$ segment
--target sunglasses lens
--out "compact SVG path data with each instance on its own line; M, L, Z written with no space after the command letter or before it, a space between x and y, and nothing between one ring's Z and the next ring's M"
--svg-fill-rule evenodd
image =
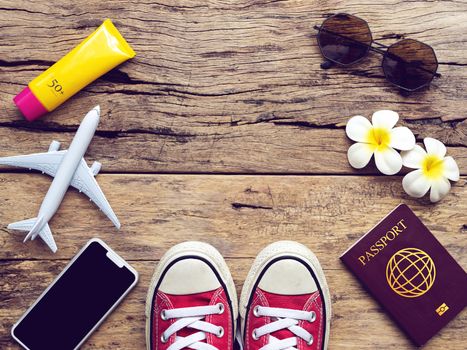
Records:
M324 21L318 34L318 42L322 55L329 60L344 65L354 63L362 58L368 53L372 38L370 29L365 21L357 17L347 14L337 14Z
M416 90L430 83L436 73L438 66L437 59L433 49L429 46L416 40L409 39L405 39L390 46L385 55L382 64L385 75L388 81L404 89L411 91Z

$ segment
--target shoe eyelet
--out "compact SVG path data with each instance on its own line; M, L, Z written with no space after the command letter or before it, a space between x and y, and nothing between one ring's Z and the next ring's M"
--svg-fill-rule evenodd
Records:
M254 307L253 311L253 315L256 317L260 317L259 312L259 305L258 305Z
M255 328L252 332L252 336L253 340L258 340L259 338L257 335L256 330Z
M223 314L225 309L224 305L222 303L218 303L217 306L219 310L218 314Z
M315 311L311 311L310 315L310 319L308 321L311 323L315 321L316 319L316 313Z
M161 342L163 343L167 343L168 339L165 338L164 334L162 334L160 340L161 338Z
M306 342L307 346L311 346L313 344L314 340L313 336L311 335L310 339L307 343Z
M218 333L215 335L219 338L222 338L224 335L224 328L222 327L220 327Z
M165 321L167 320L166 311L165 309L161 311L160 315L161 319Z

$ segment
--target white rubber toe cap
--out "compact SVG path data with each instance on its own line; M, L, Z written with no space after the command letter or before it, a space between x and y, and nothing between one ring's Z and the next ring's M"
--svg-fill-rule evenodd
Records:
M267 292L284 295L294 295L309 294L318 290L315 282L306 266L300 262L293 259L289 259L285 258L274 263L266 270L259 283L258 287Z
M163 278L159 288L159 290L167 294L178 295L186 295L211 291L221 287L221 285L212 269L203 260L187 258L179 261L170 267Z

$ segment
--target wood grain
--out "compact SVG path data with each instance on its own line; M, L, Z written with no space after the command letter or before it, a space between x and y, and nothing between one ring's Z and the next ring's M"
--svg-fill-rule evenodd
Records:
M44 135L44 131L74 130L87 110L99 103L104 113L99 130L103 137L91 151L91 157L105 158L106 170L114 172L142 172L329 173L335 174L352 173L344 156L349 144L342 129L349 116L360 114L367 116L380 109L392 109L399 112L404 124L412 127L419 140L429 136L438 138L455 149L449 151L460 159L461 169L465 173L466 119L467 115L465 81L467 77L467 3L454 1L434 2L394 0L362 4L358 1L190 1L131 2L127 0L107 2L89 0L85 4L60 2L36 4L24 1L3 0L0 15L0 79L1 83L0 146L3 155L30 149L39 150L38 143L47 143L52 133ZM440 63L439 70L443 76L435 81L429 90L403 97L383 79L379 55L372 55L362 63L348 69L336 68L324 71L320 69L321 58L312 26L321 23L326 16L343 10L360 16L368 21L376 39L388 45L406 36L423 41L435 47ZM138 53L136 58L98 80L39 123L23 123L11 100L27 82L62 56L93 30L106 17L111 17ZM15 137L21 138L21 143L12 142Z
M345 135L344 130L335 130L308 128L295 128L257 125L239 127L230 131L226 129L214 139L210 135L186 136L164 136L153 134L135 133L110 135L102 131L98 131L89 148L86 157L89 162L97 160L103 164L102 173L212 173L250 173L285 174L289 173L304 174L379 174L372 159L366 169L356 170L350 166L347 159L347 149L352 143ZM9 128L0 128L0 156L5 156L35 152L46 152L52 140L59 140L66 150L74 135L75 131L66 132L57 130L52 132L28 131ZM448 154L454 157L462 173L467 175L467 154L465 146L448 148ZM2 170L20 170L2 166ZM280 139L288 139L287 144L281 143ZM403 174L409 170L404 168Z
M50 254L40 242L21 243L23 235L5 229L7 223L35 216L51 179L4 166L0 170L0 349L18 349L8 334L12 325L87 240L98 235L135 266L142 276L138 286L85 345L84 349L144 349L144 306L146 290L154 267L161 255L174 244L189 239L208 241L225 255L239 290L254 257L265 244L281 239L294 239L306 244L316 253L325 270L333 300L333 318L330 349L413 349L410 343L339 262L338 256L400 202L408 204L463 267L467 267L466 241L467 109L467 3L463 1L439 1L279 0L180 0L50 1L0 0L0 156L45 151L54 138L67 147L85 112L100 103L103 117L87 154L88 161L102 160L104 173L97 178L123 225L120 232L83 196L71 189L50 225L59 247L58 254ZM351 143L345 136L345 123L352 114L368 116L379 109L391 109L400 113L400 124L412 129L419 143L428 136L443 140L464 175L444 200L436 205L406 197L401 186L401 176L380 177L373 164L358 172L349 166L345 155ZM321 59L313 28L331 14L346 11L368 20L375 39L389 45L403 38L415 38L433 46L438 56L441 78L435 80L430 88L406 97L385 81L380 66L381 56L372 54L355 67L320 70ZM106 18L111 18L136 51L138 56L99 79L49 115L33 124L22 120L11 99L32 79L90 34ZM427 345L426 349L466 349L467 316L464 311Z
M330 349L342 349L358 347L362 349L386 348L413 349L408 341L338 260L339 255L383 216L402 201L410 205L454 257L465 267L467 263L465 251L466 203L462 198L466 195L466 177L462 178L442 204L428 206L426 202L410 200L403 195L399 177L309 176L149 175L123 175L99 175L98 180L123 224L121 232L117 232L84 196L70 190L58 213L50 223L60 250L54 255L39 242L20 243L22 235L4 229L0 230L0 331L0 348L5 349L17 349L10 339L9 330L14 322L87 240L96 236L102 238L126 259L130 260L142 276L138 287L85 345L84 349L144 349L144 304L146 291L155 263L169 247L176 243L189 239L203 240L215 245L227 259L239 290L249 267L259 250L268 243L282 239L294 239L306 244L317 254L329 280L333 303L333 319ZM5 223L33 216L50 181L46 176L29 174L0 174L0 222ZM428 345L427 349L436 349L442 345L450 349L464 349L463 331L467 324L466 312L459 316Z
M408 204L463 266L467 266L467 257L465 243L465 227L467 223L466 180L465 176L453 186L451 193L441 203L430 205L428 199L418 200L410 199L404 194L401 184L401 177L304 176L153 175L98 175L98 181L122 224L122 229L117 231L86 197L73 190L69 190L58 212L49 223L59 248L56 254L50 253L41 242L21 243L23 235L14 231L0 230L0 259L36 258L43 259L70 259L86 241L95 236L101 237L130 260L157 259L174 244L189 239L206 241L223 250L224 255L229 258L254 257L263 246L276 240L291 239L303 242L315 250L326 268L340 268L338 256L402 201ZM0 221L3 225L35 216L50 182L48 176L27 174L0 174Z
M346 271L327 269L326 274L333 302L330 349L390 349L416 349L401 333L380 307L367 294L353 277ZM8 309L0 307L0 345L2 349L20 349L10 341L9 331L12 325L63 268L67 263L63 261L39 261L12 261L2 263L3 276L0 282L0 298L10 305ZM144 308L147 289L157 261L132 261L131 264L140 272L140 280L137 286L83 346L82 349L145 349L145 321ZM425 349L446 349L465 350L465 341L463 331L467 325L467 313L465 310L423 348ZM227 259L239 294L242 285L253 259Z

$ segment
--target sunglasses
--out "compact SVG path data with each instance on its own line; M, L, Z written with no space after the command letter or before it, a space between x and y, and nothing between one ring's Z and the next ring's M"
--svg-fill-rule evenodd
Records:
M322 56L329 61L344 66L350 65L359 62L371 51L383 55L382 68L385 76L388 81L403 90L411 92L429 85L435 76L440 78L441 74L437 73L438 63L433 47L413 39L404 39L389 46L384 45L373 40L371 31L366 21L355 16L343 13L339 13L328 18L319 26L313 26L318 31L317 40ZM324 63L321 68L330 68L330 64Z

